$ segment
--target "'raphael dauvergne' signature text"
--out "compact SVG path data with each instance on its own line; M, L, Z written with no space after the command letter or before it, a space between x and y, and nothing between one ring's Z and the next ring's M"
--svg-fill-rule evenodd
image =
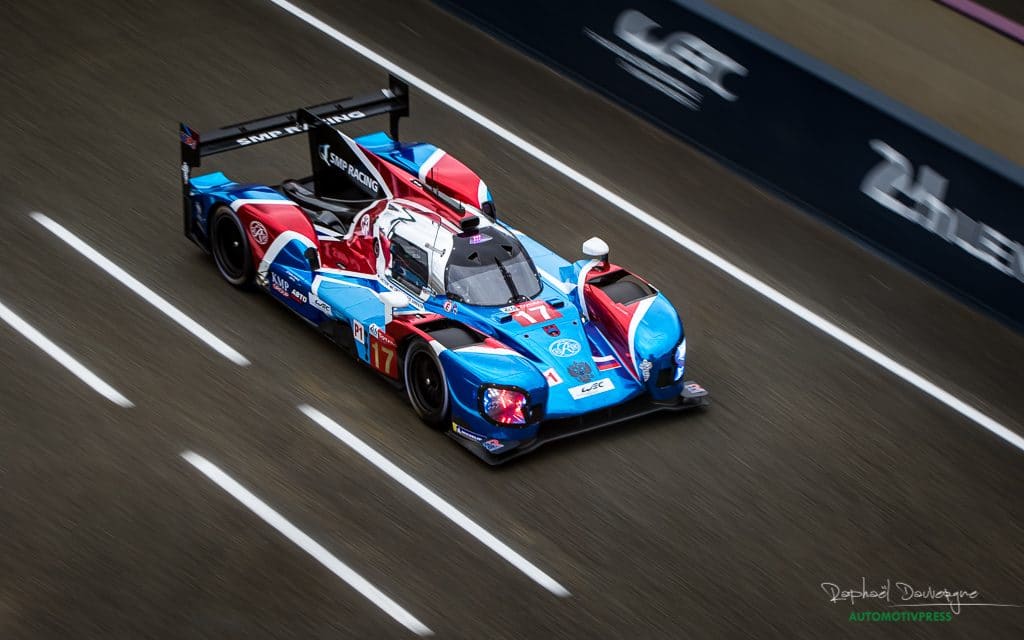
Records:
M832 603L848 602L852 606L859 602L890 607L903 607L948 608L953 615L958 615L964 606L1015 607L1019 605L998 604L979 602L980 594L979 589L972 589L913 585L907 582L888 579L876 585L868 585L866 578L862 577L861 584L848 587L831 582L821 582L821 587Z

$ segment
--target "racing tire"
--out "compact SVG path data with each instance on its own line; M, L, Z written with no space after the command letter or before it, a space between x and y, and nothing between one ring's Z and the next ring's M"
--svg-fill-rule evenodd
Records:
M255 271L253 257L249 247L247 238L240 221L230 207L220 206L215 210L210 223L210 249L219 272L226 281L235 287L245 289L251 288Z
M450 412L450 394L445 373L437 355L426 341L416 338L407 348L403 362L403 379L408 398L414 410L423 422L434 429L444 429L448 427Z

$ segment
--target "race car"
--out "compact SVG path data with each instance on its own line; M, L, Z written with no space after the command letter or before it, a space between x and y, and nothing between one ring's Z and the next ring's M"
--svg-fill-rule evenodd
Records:
M406 394L415 413L425 424L441 430L489 464L502 463L551 441L655 412L708 406L709 394L699 383L683 380L687 345L681 320L673 306L652 284L609 260L608 245L596 237L583 242L584 259L569 262L501 220L487 184L465 165L433 144L399 142L398 119L409 115L409 86L392 76L385 90L232 125L202 134L182 123L180 129L184 234L211 255L223 279L237 288L260 288ZM220 172L192 175L204 156L250 147L297 134L307 134L312 175L272 185L237 183ZM386 113L391 129L351 139L336 127Z

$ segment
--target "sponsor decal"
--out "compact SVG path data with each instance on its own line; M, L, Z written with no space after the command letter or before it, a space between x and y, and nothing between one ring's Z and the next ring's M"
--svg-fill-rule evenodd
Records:
M360 235L369 237L371 235L370 220L370 214L364 214L360 220Z
M698 383L690 382L685 385L684 387L687 393L697 395L706 393L705 389Z
M266 245L269 239L269 234L265 226L259 220L253 220L249 225L249 231L255 241L261 246Z
M373 368L392 378L398 378L396 351L393 340L386 343L379 338L385 334L379 330L376 337L371 335L370 342L370 363Z
M323 118L324 121L332 125L340 124L351 120L360 119L366 117L364 113L358 110L354 110L345 114L340 114Z
M283 277L277 273L271 273L271 288L277 293L284 297L288 297L290 293L290 286L288 281Z
M453 428L453 432L475 442L484 442L485 437L462 427L453 422L452 426Z
M308 300L307 296L298 290L293 288L291 292L291 297L297 302L303 304L307 304Z
M353 337L356 341L360 343L365 344L366 339L364 325L360 322L354 319L352 322Z
M501 312L505 314L510 314L514 313L518 310L517 306L511 305L513 306L508 306L501 308Z
M180 167L183 183L183 184L187 185L189 181L190 173L190 169L189 165L185 162L183 162Z
M578 386L567 389L574 400L578 400L610 391L615 389L613 381L609 378L604 378L594 381L588 382Z
M548 346L548 352L557 357L571 357L580 352L580 343L570 338L563 338L560 340L556 340Z
M280 137L301 133L308 130L308 124L286 126L286 127L236 139L235 143L241 146L246 146L276 139ZM366 117L363 112L357 110L342 114L323 118L324 121L332 125Z
M373 323L369 327L368 329L370 336L378 341L383 345L390 347L395 347L397 342L389 335L377 324Z
M469 238L469 244L473 245L483 243L491 240L491 237L480 234L475 234Z
M458 306L454 301L450 300L446 300L443 305L444 310L449 313L456 314L458 313Z
M684 31L676 31L659 37L660 24L639 11L628 8L618 16L613 27L614 34L626 47L621 46L588 28L584 28L584 34L598 44L617 56L618 66L625 72L682 105L695 111L700 110L706 91L726 100L735 101L738 96L724 86L729 75L747 76L748 71L743 65L695 35Z
M568 373L581 382L590 382L593 378L593 374L591 366L587 363L582 361L578 361L572 363L567 369Z
M316 295L311 293L309 303L315 308L319 310L325 314L329 316L333 315L331 307L325 302Z
M863 193L886 209L922 227L1003 273L1024 283L1024 244L1014 240L984 223L972 218L967 214L944 203L949 180L926 165L922 165L915 175L914 167L908 159L882 140L870 140L870 147L884 158L865 175L860 188Z
M553 325L547 325L542 328L546 334L552 337L557 337L560 335L560 331L557 325L551 324Z
M647 359L643 359L640 364L639 367L643 382L647 382L650 378L651 372L653 366L651 362Z
M336 167L346 174L351 178L375 194L379 192L380 186L375 179L363 171L361 167L351 163L331 151L329 144L321 144L319 147L319 157L326 164Z
M496 439L491 439L483 442L483 447L489 452L495 452L501 450L505 445L500 441Z
M550 368L543 372L544 377L547 381L549 386L555 386L562 383L563 381L554 368Z
M561 318L562 314L549 305L546 301L540 300L534 300L516 305L513 314L513 318L522 326L528 326L545 321Z
M580 352L581 346L579 342L573 339L560 339L553 342L549 346L549 352L556 357L563 358L573 357Z

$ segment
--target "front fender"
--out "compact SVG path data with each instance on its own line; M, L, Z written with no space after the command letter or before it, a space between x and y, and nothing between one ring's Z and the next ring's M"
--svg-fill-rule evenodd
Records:
M527 392L530 406L539 409L547 405L548 397L548 388L546 380L534 364L528 359L507 349L478 345L456 349L447 349L438 354L448 380L451 396L453 421L479 434L503 440L528 440L536 435L537 423L544 416L535 414L533 423L522 428L501 426L492 423L481 415L478 406L478 393L481 385L491 384L517 387Z
M627 337L637 376L645 385L654 400L668 400L678 396L682 382L682 375L677 382L675 378L675 350L684 337L683 325L675 309L664 295L657 293L652 297L639 301L632 317Z

